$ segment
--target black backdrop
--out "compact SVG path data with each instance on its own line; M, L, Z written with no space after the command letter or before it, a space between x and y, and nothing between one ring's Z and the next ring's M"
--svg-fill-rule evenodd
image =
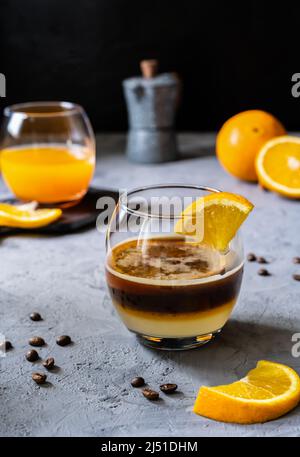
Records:
M0 100L0 106L20 101L61 99L80 102L86 109L96 130L124 130L127 126L126 114L121 86L122 79L139 73L139 60L143 58L159 58L161 71L178 71L184 82L184 95L178 118L177 127L182 130L216 130L229 115L245 109L258 108L269 110L280 118L289 129L300 129L300 100L291 96L291 75L300 70L300 3L282 2L240 1L239 6L232 2L209 0L159 0L0 0L0 72L5 73L7 81L7 98Z

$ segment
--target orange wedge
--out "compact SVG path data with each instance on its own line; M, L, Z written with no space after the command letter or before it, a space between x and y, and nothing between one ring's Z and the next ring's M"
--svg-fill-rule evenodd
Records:
M266 142L259 152L256 158L256 169L259 181L263 187L275 191L282 195L292 198L300 198L300 138L292 136L281 136Z
M235 194L224 192L217 192L198 199L182 211L181 217L175 225L175 232L178 234L194 237L196 242L200 242L208 244L221 251L226 250L230 241L231 241L246 218L253 208L253 204L243 197Z
M22 205L18 206L4 203L0 203L0 226L4 226L20 228L37 228L45 226L53 222L59 218L62 213L61 209L53 208L55 209L34 209L34 207L30 205Z
M268 361L259 361L255 369L251 370L245 377L238 381L228 385L224 385L213 387L201 387L198 394L194 407L194 413L219 421L238 423L242 424L259 423L275 419L285 414L296 406L300 400L300 379L297 373L292 369L285 365Z

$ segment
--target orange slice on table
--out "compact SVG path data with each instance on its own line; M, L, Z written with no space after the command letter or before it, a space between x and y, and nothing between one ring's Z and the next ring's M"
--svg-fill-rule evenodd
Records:
M230 241L232 240L239 228L253 208L253 204L243 197L232 193L222 192L216 192L198 199L186 208L185 208L175 226L175 232L179 234L194 237L196 242L200 242L208 244L221 251L226 250Z
M45 226L53 222L59 218L62 214L62 210L57 208L49 209L34 209L34 207L30 205L15 205L0 203L0 226L14 227L19 228L37 228Z
M300 402L300 379L297 373L292 369L285 365L268 361L259 361L255 369L251 370L245 377L238 381L231 384L212 387L201 387L198 394L194 407L194 413L219 421L246 424L263 422L278 418L292 409Z
M300 198L300 137L288 136L281 136L268 141L260 150L256 159L256 168L259 181L263 187L277 192L282 195L292 198Z

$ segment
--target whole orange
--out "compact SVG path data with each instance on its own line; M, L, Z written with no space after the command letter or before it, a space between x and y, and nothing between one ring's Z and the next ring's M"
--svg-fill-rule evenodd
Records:
M257 181L257 176L255 166L255 159L258 152L265 142L274 137L286 134L286 130L279 120L269 113L261 110L248 110L240 113L228 119L222 127L217 136L216 145L217 156L224 169L239 179L250 181Z

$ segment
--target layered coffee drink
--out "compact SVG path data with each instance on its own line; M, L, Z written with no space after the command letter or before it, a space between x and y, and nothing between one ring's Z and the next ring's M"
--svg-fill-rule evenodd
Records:
M112 248L107 257L106 270L107 282L112 300L125 325L132 331L141 336L151 339L176 339L192 337L202 339L209 338L224 326L236 302L241 283L243 271L243 263L240 257L234 251L230 250L226 253L222 253L209 246L187 241L184 237L176 236L130 239L116 245Z

